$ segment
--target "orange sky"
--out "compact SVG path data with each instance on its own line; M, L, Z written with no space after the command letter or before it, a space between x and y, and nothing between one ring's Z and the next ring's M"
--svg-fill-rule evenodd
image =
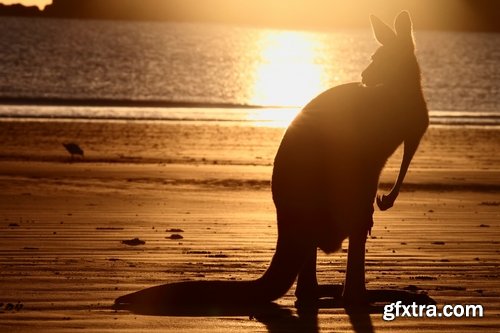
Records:
M19 3L24 5L27 6L37 6L41 9L42 9L47 5L53 2L51 1L53 0L0 0L0 3L7 4L7 5Z

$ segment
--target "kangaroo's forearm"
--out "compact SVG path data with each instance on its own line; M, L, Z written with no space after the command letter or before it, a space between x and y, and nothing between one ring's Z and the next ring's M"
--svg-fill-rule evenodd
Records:
M404 141L404 153L401 164L398 176L396 181L389 195L391 197L394 199L397 197L406 175L410 164L418 147L420 141L420 137L417 139L409 139Z

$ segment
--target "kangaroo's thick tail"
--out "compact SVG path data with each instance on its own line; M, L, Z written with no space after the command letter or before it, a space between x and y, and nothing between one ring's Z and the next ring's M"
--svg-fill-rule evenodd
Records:
M248 281L190 281L171 283L148 288L137 292L119 297L115 301L115 306L156 309L165 310L192 307L234 306L255 305L270 302L284 295L291 287L304 263L306 250L303 245L295 242L287 242L279 239L276 252L267 271L259 279Z

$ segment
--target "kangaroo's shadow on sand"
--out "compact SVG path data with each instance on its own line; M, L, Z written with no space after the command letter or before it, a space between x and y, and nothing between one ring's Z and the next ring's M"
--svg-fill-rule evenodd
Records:
M166 301L162 296L171 289L172 284L166 284L145 289L134 293L134 301L127 303L116 302L112 308L116 310L126 310L140 315L163 316L207 317L214 316L247 316L264 324L269 332L319 332L318 315L320 309L344 309L350 320L353 332L375 332L370 316L372 314L383 314L385 305L399 301L403 304L411 304L424 305L437 304L434 300L425 293L419 293L411 291L390 289L368 290L368 305L358 306L350 306L343 303L342 296L342 285L320 285L320 293L323 297L313 303L303 304L296 304L297 309L296 313L289 308L272 302L255 304L235 304L231 302L215 302L206 299L190 300L180 303L173 304Z

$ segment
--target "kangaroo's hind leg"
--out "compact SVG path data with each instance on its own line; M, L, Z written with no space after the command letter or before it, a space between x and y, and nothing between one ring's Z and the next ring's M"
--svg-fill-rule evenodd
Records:
M317 250L316 246L311 246L307 251L304 264L298 276L297 285L295 295L297 297L298 303L306 303L315 302L320 297L318 287L316 272Z
M368 230L357 230L349 236L349 241L347 265L343 296L344 300L347 304L356 305L364 304L368 303L365 282L365 247Z

